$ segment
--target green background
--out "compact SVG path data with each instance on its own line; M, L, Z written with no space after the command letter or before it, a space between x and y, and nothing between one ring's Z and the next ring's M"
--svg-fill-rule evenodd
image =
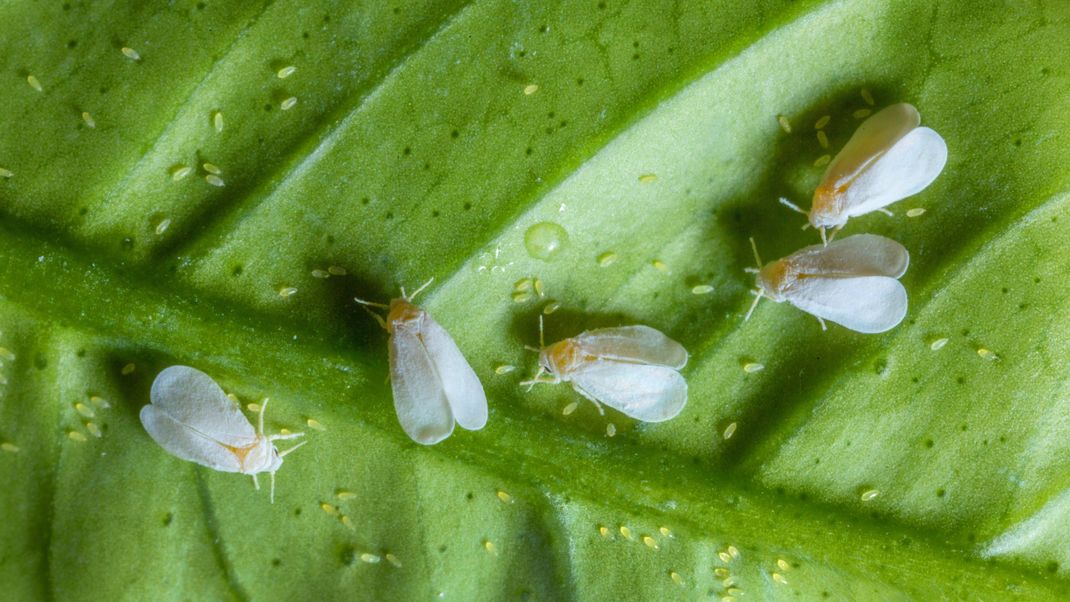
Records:
M834 599L1047 599L1068 596L1070 502L1068 393L1070 188L1070 4L1060 1L553 1L32 2L0 4L0 168L0 254L0 443L0 582L8 599L536 599ZM863 88L882 106L910 101L949 144L949 165L929 189L881 214L852 219L845 232L886 234L910 249L908 318L888 334L866 336L817 322L789 306L764 302L747 324L751 235L769 260L817 240L776 198L785 195L805 206L823 170L814 162L841 147L859 123ZM535 369L537 317L551 300L561 305L547 320L550 341L608 324L643 323L661 329L689 348L690 403L673 422L646 426L583 402L567 417L561 410L580 398L565 385L523 392L516 384ZM307 430L309 444L285 460L274 505L244 477L210 471L171 457L147 436L136 417L156 371L177 362L202 368L248 404L269 395L268 430ZM410 442L395 421L386 378L386 336L351 298L386 299L435 276L421 302L454 337L487 387L489 426L428 448ZM539 221L561 224L569 240L548 262L528 255L523 233ZM538 277L547 296L514 299L514 283ZM826 114L830 150L821 148L813 123ZM219 166L224 187L207 184L205 162ZM333 265L347 275L312 276ZM179 165L196 169L176 182Z

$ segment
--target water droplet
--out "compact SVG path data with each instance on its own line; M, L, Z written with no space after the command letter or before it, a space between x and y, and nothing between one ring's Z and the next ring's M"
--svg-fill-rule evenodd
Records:
M567 242L568 237L565 229L556 223L548 222L540 222L528 228L525 234L524 241L527 252L534 258L548 261L561 251Z

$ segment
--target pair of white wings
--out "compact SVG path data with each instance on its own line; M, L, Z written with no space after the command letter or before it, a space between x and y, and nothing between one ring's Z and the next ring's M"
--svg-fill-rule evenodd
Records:
M930 128L920 126L920 114L911 104L902 103L885 108L865 121L827 168L821 186L828 189L842 190L844 211L848 217L863 215L915 194L927 187L941 172L947 161L947 146L942 137Z
M783 259L797 275L796 280L784 293L790 303L804 311L862 333L877 333L887 331L900 323L907 311L907 293L898 279L905 273L909 263L909 254L903 246L889 238L868 234L861 234L834 241L827 246L817 245L806 247Z
M609 406L633 418L647 422L661 422L675 417L682 411L687 399L687 383L677 370L685 366L689 355L682 346L655 329L639 325L588 331L574 338L581 354L595 358L584 362L568 373L567 378L575 389L589 399Z
M455 423L468 430L479 430L486 424L488 417L487 400L480 381L449 334L425 312L420 311L419 316L411 320L394 322L389 347L390 375L397 418L405 432L416 442L427 445L436 443L446 438L452 433Z
M242 472L242 466L237 456L227 448L246 448L257 443L259 438L251 423L212 378L203 372L187 366L172 366L163 370L156 378L151 389L151 404L142 407L140 418L145 429L158 444L174 456L220 471L229 472Z

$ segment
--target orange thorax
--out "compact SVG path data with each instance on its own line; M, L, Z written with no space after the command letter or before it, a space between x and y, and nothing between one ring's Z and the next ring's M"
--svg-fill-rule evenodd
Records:
M386 321L386 326L388 333L393 334L393 327L396 322L403 322L413 320L419 317L421 310L416 306L405 299L401 298L395 298L390 302L389 309Z

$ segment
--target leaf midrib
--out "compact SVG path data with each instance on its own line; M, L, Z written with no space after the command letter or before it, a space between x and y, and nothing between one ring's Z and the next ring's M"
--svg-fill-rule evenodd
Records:
M1009 581L1022 581L1039 594L1054 586L1050 581L977 561L964 550L946 548L929 535L882 523L759 491L751 491L712 475L673 453L641 448L623 436L609 442L595 442L547 417L530 416L507 404L496 404L490 427L478 433L459 433L446 443L423 450L477 467L505 481L531 487L541 484L546 494L566 495L618 511L661 518L682 533L730 535L740 542L770 542L765 522L776 516L779 547L806 549L810 555L834 558L846 546L855 551L852 568L863 573L884 574L891 569L881 564L889 540L912 539L911 555L921 561L915 566L897 566L893 578L904 583L925 579L935 565L996 594ZM123 274L85 261L65 248L42 241L35 235L0 222L0 236L8 243L0 256L0 282L40 282L34 288L1 285L5 298L29 313L95 335L130 342L223 375L233 375L246 384L284 393L303 408L330 407L359 428L378 430L393 438L400 447L412 446L397 427L391 409L383 402L373 411L359 412L352 399L387 399L387 387L376 382L383 371L382 354L353 349L334 352L324 339L297 337L284 325L266 332L251 327L251 323L198 299L191 299L144 282L139 274ZM209 340L226 341L226 352L203 347ZM835 523L836 540L828 540L829 522ZM677 510L665 510L671 500ZM109 301L122 298L122 306Z

